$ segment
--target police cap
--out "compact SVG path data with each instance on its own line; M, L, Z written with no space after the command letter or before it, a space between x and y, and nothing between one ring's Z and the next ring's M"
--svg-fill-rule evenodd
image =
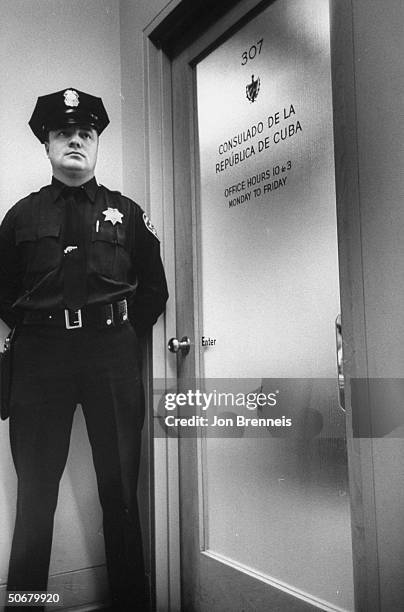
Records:
M54 93L39 97L29 123L29 125L35 135L42 143L47 140L49 130L75 125L92 127L100 134L110 122L101 98L94 96L72 88L68 88Z

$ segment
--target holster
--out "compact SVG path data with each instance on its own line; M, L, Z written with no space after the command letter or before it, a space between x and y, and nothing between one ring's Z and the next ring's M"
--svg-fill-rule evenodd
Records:
M4 348L0 355L0 416L2 420L6 420L9 416L10 401L12 377L12 360L13 340L15 331L15 327L9 333L4 342Z

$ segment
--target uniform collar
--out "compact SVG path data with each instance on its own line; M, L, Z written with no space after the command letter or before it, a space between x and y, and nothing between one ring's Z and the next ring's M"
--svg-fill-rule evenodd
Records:
M84 190L87 196L91 202L95 201L96 194L98 187L95 177L92 177L90 180L79 187ZM55 202L62 193L64 188L69 187L59 180L52 176L51 188L53 196Z

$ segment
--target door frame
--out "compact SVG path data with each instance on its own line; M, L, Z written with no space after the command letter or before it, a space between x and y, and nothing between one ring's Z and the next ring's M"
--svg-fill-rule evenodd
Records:
M154 351L165 351L165 371L153 374L168 379L176 376L176 358L166 352L166 338L176 336L175 261L175 237L173 193L174 189L171 87L171 57L181 45L185 48L190 39L189 28L197 20L205 30L209 25L209 38L219 37L230 18L233 23L251 11L260 9L264 3L259 0L237 0L224 16L213 15L213 23L201 18L201 3L172 0L144 30L144 68L146 100L146 131L148 167L149 203L153 217L163 230L162 241L171 297L166 319L166 337L153 338ZM352 0L330 0L331 57L337 217L345 377L367 377L367 359L365 305L363 291L363 262L361 244L361 222L358 149L356 125L355 66ZM355 610L362 612L375 612L379 609L379 578L374 487L372 439L354 439L352 432L350 389L347 385L345 401L347 410L347 437L351 506L355 597ZM161 510L156 519L156 546L159 553L156 557L156 576L157 610L180 610L180 562L179 519L181 512L178 487L179 469L179 450L177 440L158 440L159 449L155 457L155 475L159 498L156 504Z

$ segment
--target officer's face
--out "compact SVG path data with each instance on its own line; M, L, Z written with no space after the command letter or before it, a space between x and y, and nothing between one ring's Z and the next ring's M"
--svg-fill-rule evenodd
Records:
M45 144L46 151L52 166L53 173L56 178L64 179L68 178L72 179L89 180L94 175L94 171L97 159L98 145L98 135L95 129L83 127L72 126L55 130L50 130L48 140Z

